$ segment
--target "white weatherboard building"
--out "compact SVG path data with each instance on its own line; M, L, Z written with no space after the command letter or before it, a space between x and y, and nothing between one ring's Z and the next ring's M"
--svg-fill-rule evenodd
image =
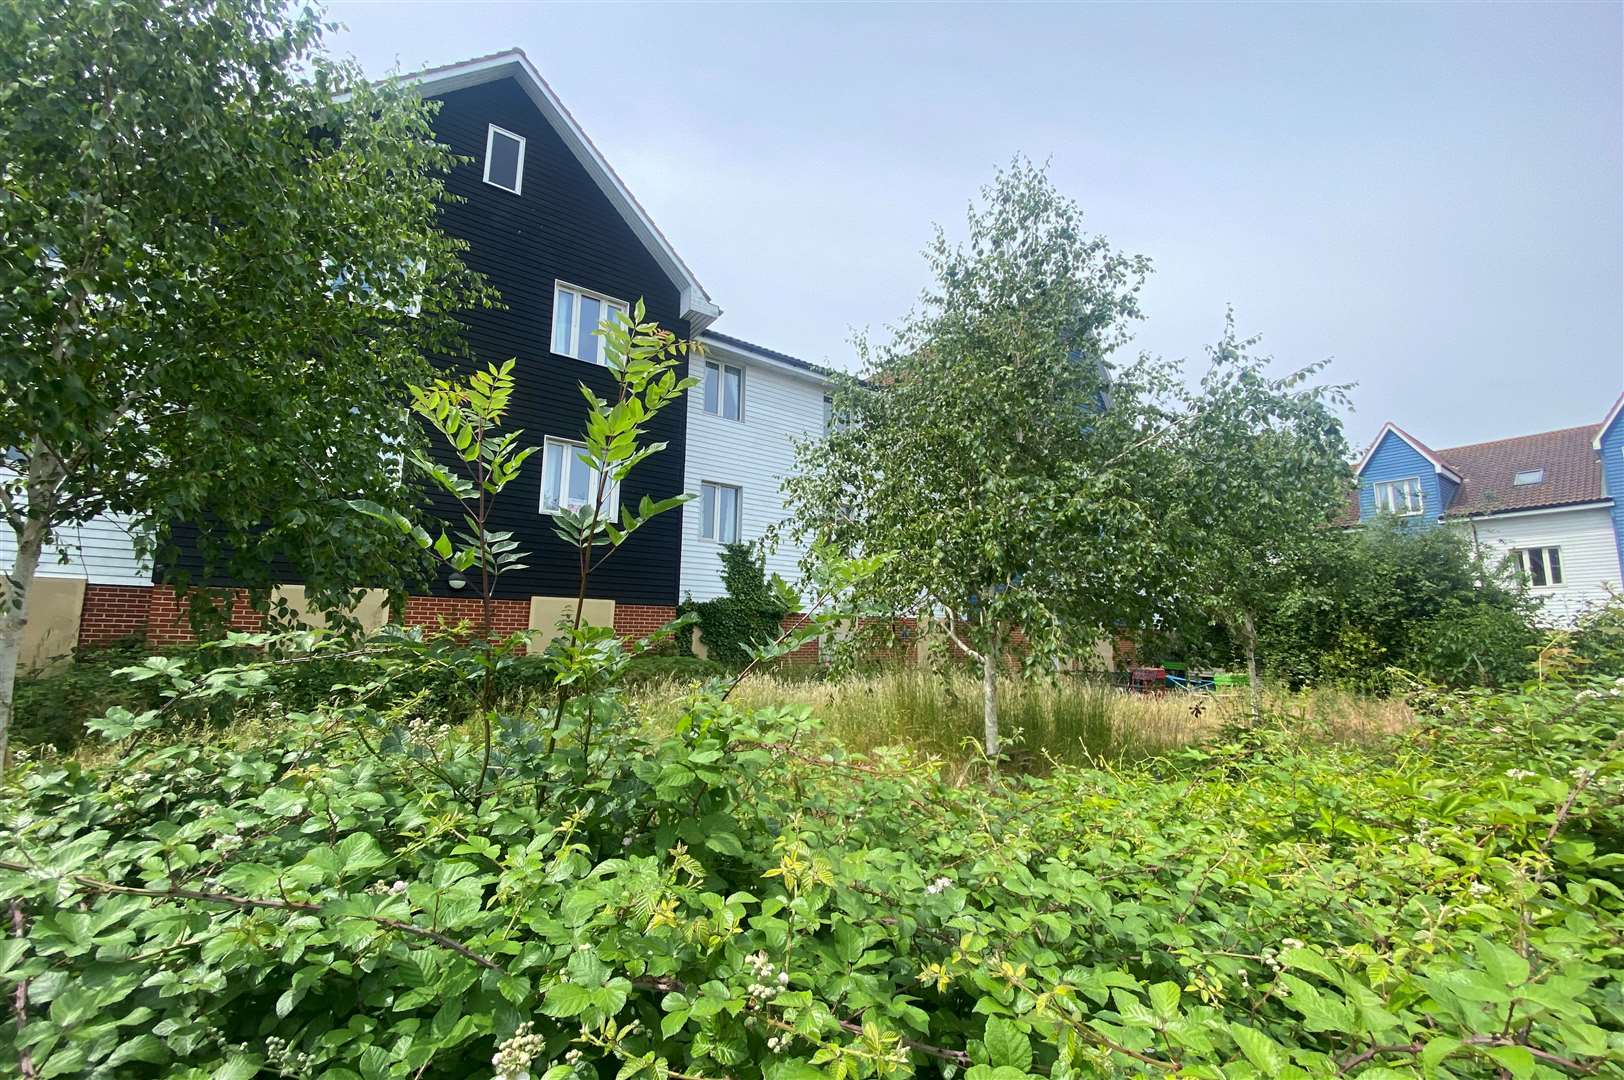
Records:
M690 360L690 374L701 382L689 395L685 490L697 498L685 507L679 588L684 597L700 601L722 597L721 552L725 543L755 543L786 514L781 484L794 469L796 440L820 436L828 420L829 373L801 360L710 331L703 337L703 354ZM766 570L794 584L803 550L785 539L768 555Z

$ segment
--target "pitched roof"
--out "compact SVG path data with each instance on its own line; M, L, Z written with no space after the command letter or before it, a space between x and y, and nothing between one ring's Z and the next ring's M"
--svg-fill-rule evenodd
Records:
M1601 463L1591 444L1602 425L1593 424L1440 450L1438 454L1465 478L1462 487L1444 516L1451 518L1480 514L1551 507L1604 500ZM1543 469L1542 481L1519 486L1512 483L1516 473Z
M1409 445L1425 458L1440 473L1458 483L1462 479L1438 455L1424 444L1389 420L1375 438L1354 470L1356 475L1362 474L1366 466L1388 434L1392 434Z
M1592 445L1605 424L1592 424L1505 439L1436 450L1436 459L1461 478L1460 488L1442 516L1448 520L1488 514L1585 504L1605 500L1601 463ZM1346 527L1360 522L1360 492L1355 484L1335 523ZM1517 485L1513 482L1517 473L1542 470L1543 478L1537 483Z
M514 78L679 289L682 314L696 334L722 313L698 280L549 85L544 80L522 50L515 48L398 77L400 81L414 85L425 95L436 95L505 78Z
M725 350L750 354L802 370L826 379L833 375L832 369L728 335L707 329L700 340L704 343L717 343Z

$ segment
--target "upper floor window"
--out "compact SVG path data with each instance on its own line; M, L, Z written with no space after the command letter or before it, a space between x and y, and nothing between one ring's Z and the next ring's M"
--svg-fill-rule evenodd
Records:
M1376 511L1408 516L1421 514L1423 510L1423 490L1418 476L1404 479L1373 484L1374 503Z
M1563 578L1559 547L1549 546L1514 550L1513 555L1527 582L1534 588L1545 588L1559 586L1563 583Z
M742 501L742 491L739 487L706 482L701 484L701 510L700 531L702 538L715 540L721 543L738 543L740 534L740 505Z
M547 436L544 443L541 512L556 513L563 509L574 510L592 506L597 497L599 473L584 456L586 448L583 444ZM612 520L618 512L618 492L612 487L606 492L601 516Z
M522 137L493 124L489 126L484 166L484 182L517 195L521 193L526 140Z
M558 282L555 288L555 299L552 324L552 352L597 364L605 363L602 339L595 332L611 312L618 312L624 319L630 310L625 302Z
M703 408L706 413L733 420L740 420L742 413L742 404L744 373L741 367L706 361L703 384Z
M822 398L822 429L824 433L828 433L833 427L833 399L832 395L826 394Z
M1543 468L1517 472L1513 478L1513 486L1526 486L1535 485L1543 482L1545 478L1545 472Z

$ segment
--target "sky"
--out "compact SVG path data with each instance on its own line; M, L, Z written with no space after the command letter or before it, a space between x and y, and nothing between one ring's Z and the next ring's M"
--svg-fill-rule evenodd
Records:
M1346 433L1357 450L1389 419L1438 448L1600 421L1624 385L1624 4L681 4L337 2L328 11L346 27L329 44L380 76L521 46L725 312L714 329L814 361L854 368L853 332L880 335L911 308L929 279L921 252L937 224L959 237L969 201L1017 153L1049 164L1054 183L1083 207L1089 229L1154 262L1132 348L1201 366L1229 308L1282 371L1329 358L1328 380L1356 384Z

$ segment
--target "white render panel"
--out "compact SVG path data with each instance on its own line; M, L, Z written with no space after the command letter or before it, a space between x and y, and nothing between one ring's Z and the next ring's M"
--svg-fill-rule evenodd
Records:
M1455 526L1473 533L1485 556L1494 561L1516 548L1559 547L1563 585L1530 591L1543 604L1541 621L1551 625L1571 625L1577 615L1608 600L1624 583L1609 508L1592 508L1486 517Z
M822 434L825 382L813 372L804 373L715 344L708 344L704 356L690 360L690 374L702 382L688 393L688 423L685 490L697 498L683 508L683 541L679 590L680 598L702 601L723 596L720 555L723 545L700 535L700 485L707 481L741 488L740 541L758 543L769 528L786 517L781 482L794 471L794 440ZM745 370L742 420L730 420L704 412L703 381L706 361L742 366ZM784 539L767 557L767 571L795 585L804 549Z
M79 525L69 526L59 530L56 544L46 549L41 558L38 573L43 576L84 578L91 584L130 585L152 585L151 565L137 557L131 533L130 519L120 515L104 515ZM15 563L16 539L11 528L0 526L0 572L9 572Z

